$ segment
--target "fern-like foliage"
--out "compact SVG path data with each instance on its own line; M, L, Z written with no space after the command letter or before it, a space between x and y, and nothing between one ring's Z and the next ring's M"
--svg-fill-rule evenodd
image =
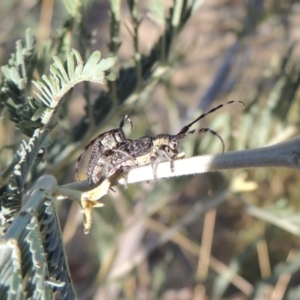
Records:
M62 299L76 299L62 242L61 231L58 221L53 199L50 194L49 187L51 184L51 179L48 184L46 179L43 183L36 186L24 207L4 236L0 248L0 287L0 295L1 299L53 299L53 292L58 291Z
M78 51L74 49L67 56L65 64L56 56L53 57L54 62L50 67L50 76L43 75L39 81L32 81L38 90L35 93L40 101L32 97L27 96L31 78L34 70L31 66L31 62L35 60L34 51L35 39L28 29L25 46L21 41L17 41L16 46L16 51L11 57L7 65L1 68L4 76L0 84L0 110L7 106L10 119L20 128L22 132L29 136L33 134L35 129L43 127L50 119L63 96L73 87L77 84L83 81L88 81L96 83L103 83L105 78L113 81L115 77L113 72L106 76L105 72L115 63L115 59L111 57L106 59L101 59L100 51L96 51L91 55L86 63L84 63L81 56Z
M33 122L34 121L40 118L42 124L47 124L49 121L55 109L58 105L62 97L73 87L77 84L83 81L88 81L96 83L103 83L105 78L113 80L115 75L111 74L105 77L105 73L115 62L114 58L101 59L101 55L99 51L95 51L90 57L86 63L84 64L78 51L73 48L71 52L67 57L65 66L58 57L53 57L54 61L50 68L50 76L43 75L41 81L33 81L40 93L36 92L36 94L42 103L40 107L32 117Z
M26 34L25 44L20 40L16 42L16 51L11 56L6 66L2 66L1 71L2 69L3 77L0 86L0 106L1 112L5 106L8 108L10 118L23 132L29 136L31 136L35 128L39 125L30 121L31 117L35 110L35 107L28 105L27 98L27 91L30 86L32 75L34 70L33 66L36 58L34 50L36 40L29 29ZM20 122L30 122L31 128L30 130L28 126L20 126Z
M32 136L39 127L41 129L49 124L48 123L64 95L73 87L77 84L83 81L88 81L96 83L103 83L105 79L113 80L115 75L111 72L108 76L104 73L116 62L114 58L101 59L101 55L99 51L93 52L85 65L78 51L73 49L67 57L65 64L57 57L54 57L54 62L50 67L50 76L43 75L42 80L33 82L37 88L36 95L39 100L32 97L26 97L25 85L27 78L26 73L23 69L25 63L20 65L22 72L18 72L18 69L11 63L1 69L4 71L4 79L2 83L3 88L0 93L0 100L3 100L9 111L9 116L25 134ZM23 53L27 54L30 50L24 51L18 50L17 54ZM42 148L36 148L38 153ZM18 59L24 62L26 60Z
M0 212L4 220L2 231L4 231L7 227L14 219L16 215L20 212L21 208L21 204L23 196L25 185L26 180L30 172L34 165L44 153L45 139L48 131L42 131L37 129L32 137L27 144L24 140L21 145L21 150L17 152L16 156L18 157L18 163L14 166L14 170L9 183L8 187L9 191L5 192L2 197L0 197L1 210Z
M57 57L53 58L54 62L50 67L50 76L43 75L40 81L35 81L37 99L26 96L30 92L28 81L32 73L28 62L33 53L33 41L29 32L27 41L24 48L21 42L17 42L17 50L6 66L2 67L3 75L0 94L1 108L7 107L9 117L23 132L31 137L27 142L23 141L20 149L16 154L13 163L13 170L7 186L1 188L6 190L0 198L1 233L2 237L0 251L1 260L0 265L0 299L52 299L54 291L59 291L62 299L76 299L71 281L63 246L58 222L51 193L47 190L48 185L42 188L34 188L30 192L25 190L33 168L43 157L47 143L46 138L50 128L49 122L64 95L79 82L86 81L98 83L103 83L105 78L114 79L114 74L106 76L105 72L114 64L115 58L101 59L100 52L94 52L85 64L78 51L72 50L64 63ZM45 191L44 195L39 193ZM10 166L6 169L11 170Z

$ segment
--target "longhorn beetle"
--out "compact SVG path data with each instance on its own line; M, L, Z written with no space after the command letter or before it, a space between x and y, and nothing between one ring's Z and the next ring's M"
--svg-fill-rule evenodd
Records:
M124 113L120 122L119 127L103 133L99 135L88 143L85 147L83 151L79 156L76 162L75 170L77 181L79 181L78 171L79 169L79 164L83 154L87 151L89 147L93 146L89 160L87 164L87 168L86 170L89 183L96 185L100 180L104 166L107 164L109 156L113 154L119 147L128 141L132 141L126 138L123 128L125 120L129 121L131 124L131 131L133 128L133 124L130 118ZM121 154L125 157L128 157L129 155L126 156L126 152Z
M146 135L136 140L126 142L118 148L119 151L114 152L110 157L107 165L106 176L109 177L115 174L121 174L129 172L129 170L138 166L142 166L150 164L152 165L154 180L157 181L156 168L156 163L157 158L162 156L166 158L170 161L170 166L173 173L174 169L174 160L178 154L179 146L179 142L189 134L209 132L219 138L222 144L224 154L225 146L224 141L218 133L208 128L202 128L198 130L194 130L188 131L191 126L206 116L227 105L235 103L241 103L245 108L245 104L241 101L230 101L223 104L218 105L207 112L202 114L192 122L182 128L177 135L161 134L153 137L149 135Z

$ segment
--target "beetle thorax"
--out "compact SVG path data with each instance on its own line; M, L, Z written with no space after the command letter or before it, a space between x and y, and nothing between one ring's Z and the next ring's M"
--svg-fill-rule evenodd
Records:
M161 134L157 135L157 136L153 138L153 142L154 146L159 147L167 145L169 145L170 139L171 136L166 134Z

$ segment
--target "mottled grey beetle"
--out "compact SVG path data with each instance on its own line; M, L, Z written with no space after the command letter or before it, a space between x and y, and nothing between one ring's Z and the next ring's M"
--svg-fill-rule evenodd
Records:
M147 135L131 141L127 140L127 142L122 145L109 157L106 169L106 176L109 177L115 174L121 174L129 172L130 169L140 166L151 164L155 181L157 181L156 170L156 162L158 157L166 157L170 162L171 171L174 171L174 160L179 152L179 142L189 134L209 132L218 137L222 143L223 153L225 149L225 145L223 140L218 133L208 128L202 128L198 130L194 130L188 131L191 126L206 116L227 105L235 103L241 103L245 108L245 104L241 101L230 101L223 104L218 105L207 112L202 114L192 122L185 126L175 135L165 134L161 134L154 136Z

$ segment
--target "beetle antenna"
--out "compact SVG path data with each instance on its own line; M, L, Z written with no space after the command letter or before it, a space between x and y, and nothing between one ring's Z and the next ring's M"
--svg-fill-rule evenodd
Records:
M219 105L213 108L207 112L200 115L199 117L189 124L183 127L178 134L186 133L192 125L199 121L199 120L204 118L205 117L209 114L210 114L223 107L227 105L235 103L239 103L243 105L244 109L245 107L245 106L244 102L240 101L232 100Z
M199 133L204 133L208 132L217 137L221 141L222 145L222 153L224 153L225 149L225 145L224 141L220 135L215 131L210 129L211 128L202 128L198 130L193 130L186 133L186 135L190 134Z

